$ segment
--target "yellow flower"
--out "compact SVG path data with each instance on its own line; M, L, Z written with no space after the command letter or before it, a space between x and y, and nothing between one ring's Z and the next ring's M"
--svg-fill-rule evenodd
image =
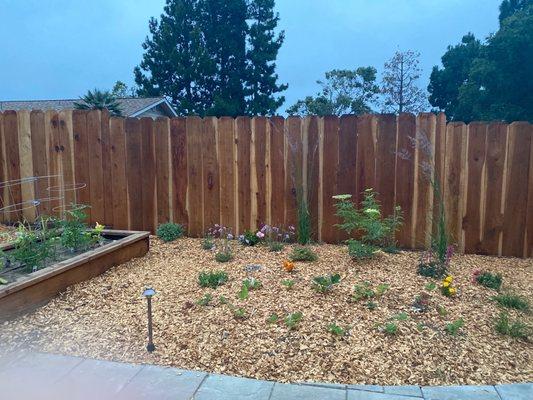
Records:
M106 226L99 224L97 221L94 229L99 232L101 232L104 228Z
M450 295L455 295L457 291L457 289L453 287L452 286L449 290Z
M448 287L450 284L451 283L445 280L444 282L443 280L443 287Z
M453 277L451 276L449 276L445 278L445 281L451 283L453 281Z

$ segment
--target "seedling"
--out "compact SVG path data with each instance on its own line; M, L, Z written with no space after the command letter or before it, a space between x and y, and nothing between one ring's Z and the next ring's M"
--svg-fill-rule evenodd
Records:
M226 272L220 271L216 271L214 272L202 272L199 274L198 281L200 286L203 287L217 288L219 286L224 284L228 280L228 276Z
M267 320L267 323L272 324L278 323L279 317L277 314L273 313L274 314L271 314Z
M339 274L333 274L335 275L323 276L319 276L314 278L313 281L313 285L314 289L321 293L324 293L330 291L333 287L333 285L335 285L339 283L341 278Z
M295 281L290 279L286 279L282 281L282 283L286 288L290 290L294 286L295 282Z
M285 325L291 330L295 329L298 325L303 317L303 314L300 312L296 312L288 315L285 319Z
M448 323L445 327L446 332L453 336L456 336L459 331L464 325L464 321L462 318L457 320L452 323Z
M328 331L334 335L337 336L345 336L347 332L346 330L334 323L328 325Z
M205 294L202 298L197 301L197 304L201 306L208 306L212 300L212 295L210 294Z

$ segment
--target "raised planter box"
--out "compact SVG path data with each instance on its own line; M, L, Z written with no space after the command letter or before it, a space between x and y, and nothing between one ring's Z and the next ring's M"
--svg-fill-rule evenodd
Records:
M125 262L133 258L140 257L146 254L149 248L149 232L110 230L104 230L101 235L114 241L104 245L19 278L14 282L0 286L0 320L10 319L44 304L71 285L96 277L112 267ZM13 247L9 244L0 246L0 250L8 250Z

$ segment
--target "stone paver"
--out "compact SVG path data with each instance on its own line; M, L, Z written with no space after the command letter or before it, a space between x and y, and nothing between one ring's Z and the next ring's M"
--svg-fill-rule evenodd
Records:
M186 400L190 399L207 376L207 374L203 372L179 370L174 368L167 368L147 365L120 391L117 398L121 400Z
M252 399L263 400L268 400L271 394L274 384L273 382L263 381L245 378L219 375L212 374L208 376L194 396L194 400L248 400Z
M270 400L325 400L323 399L332 400L345 400L346 396L346 391L341 388L330 388L318 386L306 385L287 384L275 383Z
M500 397L493 386L437 386L435 387L422 387L424 399L429 400L500 400Z
M147 365L137 365L48 354L28 353L24 354L10 354L6 357L0 357L0 397L12 400L26 399L53 400L65 399L74 400L256 400L432 400L533 400L533 383L508 384L493 386L441 386L433 387L362 385L348 385L311 382L296 384L285 384L238 377Z
M508 384L496 385L495 387L501 398L505 400L529 400L533 399L533 384L521 384Z

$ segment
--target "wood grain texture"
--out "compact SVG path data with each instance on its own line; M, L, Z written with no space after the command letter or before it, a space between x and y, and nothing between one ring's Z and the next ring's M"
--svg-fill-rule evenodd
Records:
M271 180L271 224L278 226L283 226L285 215L285 168L284 155L285 151L284 128L285 120L281 117L272 117L270 121L270 158Z
M170 196L169 192L170 188L169 182L170 178L170 139L169 118L157 118L154 123L155 157L156 198L157 202L156 206L157 212L157 225L170 221Z
M173 214L173 218L174 222L188 225L187 200L188 172L187 174L187 148L186 125L185 118L172 118L170 121L170 130L171 162L172 196L171 203Z
M530 125L526 122L514 122L509 126L507 164L506 177L505 202L503 224L503 232L502 255L519 257L523 256L524 250L527 209L529 163L532 135L531 136Z
M323 122L323 120L316 116L308 117L307 130L307 171L306 169L307 177L307 197L309 210L311 221L312 240L319 240L319 204L321 204L321 199L318 198L321 194L320 189L320 150L319 127Z
M264 117L255 117L253 120L253 136L254 134L253 144L254 162L252 163L255 168L255 177L254 192L252 195L255 200L255 209L254 228L259 229L261 225L267 223L267 172L267 130L268 118Z
M303 148L301 126L302 122L300 118L291 116L285 122L286 141L285 148L285 211L284 226L297 226L297 216L298 196L303 196Z
M99 222L107 226L112 226L114 219L113 214L114 210L112 170L112 154L110 135L110 113L106 110L101 111L101 137L102 159L103 186L104 192L104 220Z
M156 210L156 202L155 198L156 194L155 163L155 153L154 122L152 118L147 117L140 120L141 127L142 169L141 173L142 187L143 228L154 233L156 228Z
M220 223L225 226L235 230L236 226L235 203L236 202L235 193L235 156L234 152L235 142L235 122L233 118L229 117L221 117L218 122L218 148L219 152L220 182Z
M214 117L208 117L203 120L202 145L203 158L202 156L203 180L204 222L204 230L220 222L220 195L219 172L219 166L217 146L217 119Z
M33 167L33 174L36 178L34 185L34 195L36 200L41 203L37 207L37 215L50 215L50 206L48 201L42 201L49 196L47 191L48 183L48 179L46 177L48 173L47 160L47 152L42 150L46 148L45 123L45 117L43 111L31 111L30 116L31 142L32 165Z
M202 171L202 120L198 117L189 117L186 121L187 166L187 175L188 179L187 192L187 211L188 217L189 235L194 236L200 236L204 234L203 211L203 195L202 184L203 180Z
M113 209L113 223L112 225L114 229L128 229L129 225L129 217L127 193L127 181L126 168L127 164L126 143L125 122L123 118L111 117L110 122L110 138L111 160L112 189Z
M91 110L87 115L87 131L92 133L88 135L88 147L89 155L88 160L89 168L90 190L90 203L91 207L90 218L90 223L102 223L105 219L104 183L102 146L101 123L101 114L99 110ZM134 179L139 179L138 176Z
M355 199L358 205L363 198L362 192L367 189L371 188L375 188L376 183L375 179L376 173L376 150L375 146L376 132L376 118L372 115L365 114L359 117L357 121L358 143L356 161L356 185L358 193L358 197Z
M73 110L72 119L73 150L74 166L74 182L79 188L76 194L76 200L78 204L91 205L91 185L90 181L89 150L89 133L87 123L88 112L83 110ZM86 212L91 220L91 208L87 208Z
M375 159L376 164L375 171L375 183L374 188L379 195L378 198L381 203L382 215L387 216L392 214L394 210L395 198L395 177L396 145L397 128L396 123L396 116L393 114L384 114L377 117Z
M33 163L32 150L31 133L30 112L26 110L17 112L18 122L18 136L20 167L20 174L23 181L21 185L22 211L22 217L27 221L33 221L36 217L36 208L33 202L35 198L33 175Z
M142 190L143 190L141 177L142 169L142 145L140 120L133 118L126 118L125 123L126 149L126 163L127 185L128 200L129 222L129 229L136 230L143 230L143 221Z
M3 121L3 129L6 163L6 181L16 181L21 179L20 163L18 129L18 119L16 111L5 111ZM10 183L5 186L4 198L5 206L8 206L4 215L6 220L10 222L16 222L22 219L22 212L20 212L22 205L22 192L20 183Z
M251 126L251 119L248 117L236 117L236 131L237 181L237 233L242 233L246 230L250 229L251 225L251 201L250 160Z
M323 185L322 194L322 208L321 241L332 242L337 241L340 236L340 232L335 226L339 219L334 215L335 211L333 196L338 194L338 178L339 148L339 118L335 116L325 116L324 121L323 153L322 176L323 182L328 182L328 185Z

